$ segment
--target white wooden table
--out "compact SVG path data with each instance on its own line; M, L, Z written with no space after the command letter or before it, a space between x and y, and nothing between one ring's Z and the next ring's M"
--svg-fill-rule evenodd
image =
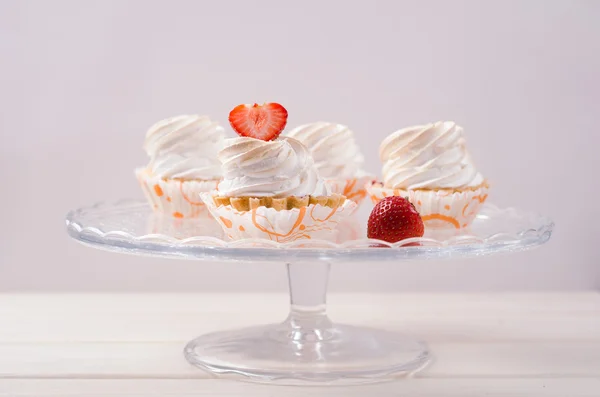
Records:
M287 313L286 296L268 294L124 294L0 295L0 395L63 396L283 396L362 396L366 395L451 396L600 396L600 293L584 293L426 294L396 295L330 295L330 315L335 321L402 330L419 336L428 342L437 360L427 371L412 379L374 385L344 388L262 386L214 379L187 363L181 354L185 342L200 334L215 330L282 320Z

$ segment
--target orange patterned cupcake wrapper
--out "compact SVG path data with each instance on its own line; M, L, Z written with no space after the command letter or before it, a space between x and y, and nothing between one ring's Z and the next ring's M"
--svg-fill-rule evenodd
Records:
M136 169L136 176L147 199L154 210L175 218L183 219L190 218L196 218L206 212L206 206L200 198L200 193L214 190L219 182L215 180L205 181L193 181L167 180L150 175L145 169Z
M332 193L342 195L351 200L355 201L359 205L367 197L367 192L365 187L366 183L373 180L373 176L369 175L345 180L339 179L330 179L326 180L332 190Z
M407 197L409 201L413 204L421 216L426 227L431 228L458 229L464 228L469 226L475 218L481 207L488 197L489 184L485 183L474 189L460 191L442 190L413 190L391 189L384 188L380 183L367 183L366 188L371 199L374 204L386 197L393 196Z
M147 234L156 234L167 235L179 239L185 239L200 236L222 237L222 230L220 226L208 211L204 210L197 217L181 218L174 217L169 214L165 214L158 212L148 217L147 230Z
M335 236L338 223L352 212L356 205L352 200L345 200L343 204L334 208L318 204L314 204L286 210L277 210L273 208L268 208L263 206L246 211L238 211L230 205L216 205L212 193L204 193L200 196L206 204L209 211L221 226L228 237L235 240L254 238L266 239L283 243L304 239L313 239L317 238L331 240Z

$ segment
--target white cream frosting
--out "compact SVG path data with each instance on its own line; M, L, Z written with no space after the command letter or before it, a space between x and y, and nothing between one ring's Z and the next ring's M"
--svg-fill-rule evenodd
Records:
M220 179L222 175L221 167L217 157L218 151L223 147L224 135L224 129L217 122L211 121L209 117L196 115L182 115L160 121L153 125L146 134L144 149L151 158L147 168L154 176L172 179L197 180L209 180Z
M286 135L300 141L309 148L319 173L323 178L330 179L350 179L365 174L362 168L364 161L364 157L359 148L354 138L354 134L347 126L335 123L321 122L316 122L299 126L290 131Z
M320 177L308 150L304 145L295 139L283 137L272 141L267 141L246 137L226 139L225 146L218 155L223 167L224 179L218 184L218 192L221 196L236 197L279 197L312 195L317 196L329 195L329 188Z
M477 171L466 148L463 128L451 121L441 122L418 126L408 127L395 132L389 136L380 145L380 158L383 163L383 178L385 187L393 189L439 189L450 188L459 189L480 186L484 181L482 175Z

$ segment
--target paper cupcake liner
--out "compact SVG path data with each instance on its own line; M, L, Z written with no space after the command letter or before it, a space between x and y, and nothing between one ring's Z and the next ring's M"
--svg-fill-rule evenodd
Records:
M147 230L147 234L158 234L165 235L179 239L184 239L201 236L204 237L215 237L220 239L224 238L222 229L209 212L205 210L195 217L181 218L174 217L169 214L164 214L158 211L148 217Z
M373 176L369 175L348 179L327 179L326 181L330 186L333 193L342 195L360 205L367 195L365 185L369 182L373 180Z
M339 222L351 213L357 204L350 200L345 200L340 206L333 208L317 204L312 204L302 207L283 210L278 210L262 206L248 211L238 211L230 205L217 206L214 201L212 193L201 193L201 197L211 214L221 226L228 237L235 240L257 238L266 239L283 243L304 239L316 239L335 240L336 234L336 228Z
M339 223L338 228L337 239L338 245L349 241L367 238L365 223L362 218L359 218L355 216L350 216L345 218Z
M200 193L214 190L219 182L215 180L205 181L192 181L166 180L159 177L155 177L151 175L144 169L137 169L136 175L147 199L154 210L176 218L195 218L206 212L206 207L203 202L199 197Z
M409 201L413 204L421 216L427 228L461 229L469 226L476 216L488 196L489 187L486 183L475 189L459 191L447 190L413 190L391 189L384 188L380 183L371 183L366 186L369 196L375 205L382 199L391 196L396 196L407 197Z

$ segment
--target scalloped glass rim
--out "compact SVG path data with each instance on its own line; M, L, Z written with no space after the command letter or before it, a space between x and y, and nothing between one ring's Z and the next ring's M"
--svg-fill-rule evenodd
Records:
M122 200L112 203L101 203L69 212L66 219L67 230L71 237L82 243L97 248L127 253L187 259L246 261L267 261L288 262L294 260L360 261L379 260L402 260L489 255L495 253L525 250L544 243L550 238L554 224L550 219L544 216L511 208L501 209L492 204L485 204L473 225L495 222L499 224L497 230L492 230L486 234L466 234L455 236L413 238L392 244L379 240L363 238L341 242L322 240L304 240L286 243L280 243L264 239L226 240L213 236L199 236L180 239L170 235L156 233L144 234L134 234L121 230L103 230L101 218L119 215L118 220L134 222L133 215L143 216L143 212L151 213L146 202L138 200ZM421 246L408 246L417 243Z

